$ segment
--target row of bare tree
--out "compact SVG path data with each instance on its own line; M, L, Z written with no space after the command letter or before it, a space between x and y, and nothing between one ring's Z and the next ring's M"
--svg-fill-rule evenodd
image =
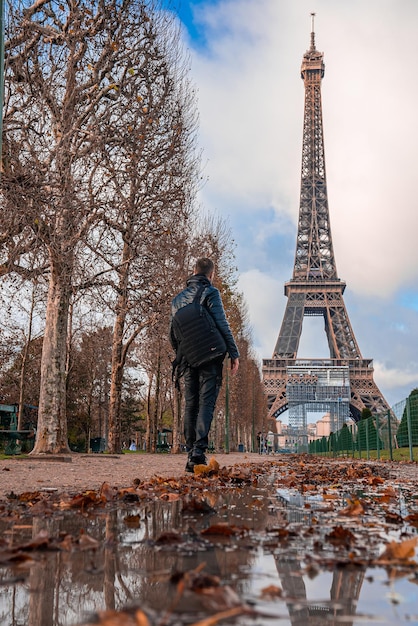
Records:
M176 450L180 445L181 412L176 409L170 377L170 351L167 334L170 299L182 286L196 255L211 255L217 264L218 284L244 359L240 376L231 387L231 437L238 441L252 437L265 409L258 369L251 353L251 340L243 304L235 288L231 237L221 220L200 217L195 196L201 182L200 155L196 143L197 121L195 92L188 78L188 60L182 51L176 17L152 0L37 0L32 5L10 2L7 8L5 48L5 86L0 217L0 305L2 309L0 391L3 401L18 402L21 428L24 402L38 405L37 433L34 454L67 452L71 436L105 436L109 451L118 452L141 418L145 419L147 449L156 449L158 431L164 424L173 426Z

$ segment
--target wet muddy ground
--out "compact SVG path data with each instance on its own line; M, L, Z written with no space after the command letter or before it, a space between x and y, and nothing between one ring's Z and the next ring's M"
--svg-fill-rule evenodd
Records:
M3 499L0 505L0 624L10 626L65 626L87 624L114 626L163 626L186 625L213 626L217 624L314 626L340 624L418 624L418 482L405 471L397 476L383 464L329 460L291 455L268 462L220 468L215 462L200 473L175 478L159 477L122 489L105 482L100 489L69 495L45 489Z

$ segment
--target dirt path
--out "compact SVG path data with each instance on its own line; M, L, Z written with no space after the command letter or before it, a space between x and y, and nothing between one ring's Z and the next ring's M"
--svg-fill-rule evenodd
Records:
M104 481L115 487L130 487L134 480L145 481L155 476L167 477L171 476L178 477L184 474L186 455L158 454L138 454L117 455L95 454L75 454L52 457L26 458L17 457L0 461L0 499L12 492L16 494L41 490L55 490L72 494L88 489L98 489ZM286 462L290 455L273 455L269 456L249 453L213 454L219 465L228 467L245 463L268 463L279 459ZM381 466L388 470L393 481L411 481L418 480L418 464L384 462ZM347 459L347 463L353 463L352 459Z
M135 479L142 481L147 480L156 475L166 477L183 475L187 458L185 454L131 454L118 455L96 454L77 454L54 456L20 458L16 457L0 461L0 499L12 492L17 494L45 489L56 489L60 492L74 493L87 489L98 489L104 481L115 487L130 487ZM264 462L270 458L264 455L240 453L213 455L221 466L231 466L242 463L257 463Z

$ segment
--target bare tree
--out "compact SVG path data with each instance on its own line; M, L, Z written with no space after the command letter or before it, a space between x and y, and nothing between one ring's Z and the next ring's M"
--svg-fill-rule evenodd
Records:
M173 205L178 216L185 211L192 188L185 172L190 163L190 109L183 110L187 89L178 62L173 72L169 68L179 51L174 47L169 15L158 10L157 3L140 0L105 1L100 0L62 1L38 0L25 8L10 1L6 51L6 92L4 114L4 156L2 164L0 220L0 273L15 272L29 278L35 274L48 274L49 283L41 371L38 429L34 453L55 453L68 451L66 409L66 359L68 314L77 266L84 268L79 275L84 286L100 283L101 287L116 287L117 293L111 401L111 432L112 448L118 448L116 419L119 409L121 374L129 345L145 325L150 323L149 307L153 297L153 282L144 280L158 251L154 238L161 237L166 256L174 217L172 212L166 220L166 212ZM127 291L135 288L141 293L139 323L133 324L129 335L124 335L127 310ZM27 253L37 251L38 266L28 268ZM137 285L129 284L132 272L138 276ZM138 223L142 224L138 238L135 228Z
M188 222L192 213L198 175L199 160L195 145L196 121L194 93L187 79L187 65L181 53L178 30L171 15L160 11L151 11L145 3L139 17L128 15L124 20L123 37L125 56L120 72L114 73L115 87L114 101L97 122L104 138L101 164L106 176L109 208L104 219L104 230L91 232L90 246L100 252L104 269L103 278L109 290L109 303L114 313L108 447L111 452L120 452L120 408L124 369L127 356L135 341L140 340L146 329L159 323L169 293L171 276L175 267L175 252L182 247ZM127 29L126 21L131 18L132 30ZM109 248L109 240L116 244Z

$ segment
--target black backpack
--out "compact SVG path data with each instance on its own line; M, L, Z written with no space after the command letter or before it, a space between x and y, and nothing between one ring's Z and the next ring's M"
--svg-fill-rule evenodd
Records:
M172 322L174 334L178 342L178 346L176 358L177 365L180 363L183 357L187 364L193 367L198 367L217 358L223 357L227 351L225 340L216 325L214 320L206 308L200 304L200 298L205 286L201 286L192 302L177 310L173 317Z

